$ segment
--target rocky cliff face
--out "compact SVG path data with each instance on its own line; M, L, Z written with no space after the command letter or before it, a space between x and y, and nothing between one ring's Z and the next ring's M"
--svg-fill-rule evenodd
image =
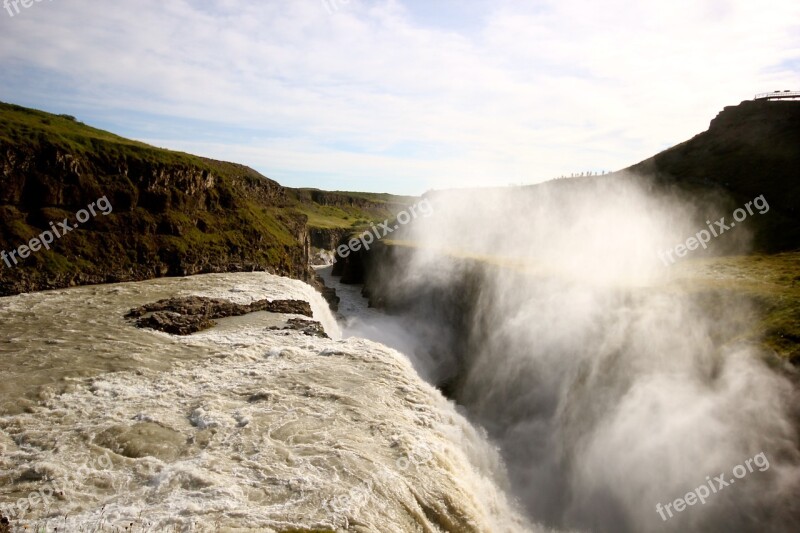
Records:
M296 192L301 196L310 201L323 206L336 207L354 207L366 210L380 210L386 207L384 203L372 200L368 198L340 192L325 191L313 189L301 189Z
M5 110L11 118L0 127L0 250L10 253L63 221L77 228L26 258L0 262L0 295L83 284L138 280L169 275L188 275L201 273L261 270L307 280L311 240L306 217L285 208L292 199L292 192L246 167L130 144L93 139L80 145L14 122L14 111ZM76 213L104 197L112 209L107 213L96 212L87 221L77 224ZM24 118L41 120L41 128L52 127L57 119L43 114Z
M325 250L333 250L349 235L354 231L348 228L312 228L309 230L310 238L310 243L313 247Z
M166 211L173 207L187 207L196 208L213 207L210 195L219 181L209 170L190 166L172 166L140 160L95 158L84 154L74 154L47 143L37 147L5 145L0 153L0 170L3 182L0 201L4 205L12 205L30 209L36 209L45 206L71 208L85 205L103 195L107 195L117 209L130 210L140 207L157 213ZM173 190L179 193L175 197L171 194Z

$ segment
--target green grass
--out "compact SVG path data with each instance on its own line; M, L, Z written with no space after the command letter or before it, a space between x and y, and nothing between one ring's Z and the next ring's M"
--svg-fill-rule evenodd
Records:
M783 358L791 361L796 365L800 365L800 253L795 252L771 255L757 255L724 257L687 262L677 265L681 278L676 284L683 290L723 292L742 296L754 304L758 319L740 332L740 339L760 342Z
M290 211L308 217L308 225L313 228L330 229L350 229L368 226L369 224L392 219L396 214L419 200L415 197L401 196L379 193L362 193L335 191L329 192L315 189L294 189L296 197Z
M83 124L75 119L0 102L0 143L38 148L45 146L57 147L72 154L86 156L98 156L110 161L127 160L141 161L159 165L196 168L210 172L228 181L235 180L244 185L253 185L266 178L254 170L239 164L217 161L189 154L158 148ZM385 220L416 201L415 197L399 196L382 193L328 192L315 189L285 189L287 196L283 213L306 215L310 227L329 229L346 228ZM342 204L361 204L357 205L321 205L311 199L311 194L316 192L337 200ZM270 222L266 224L276 230L274 223ZM263 218L259 213L255 218Z
M741 328L735 337L725 342L742 341L758 343L796 366L800 366L800 251L773 255L759 254L740 256L729 256L680 262L673 266L674 278L666 284L647 287L646 290L680 292L702 295L709 306L715 306L726 297L751 304L752 312L749 316L741 318ZM563 276L559 271L548 265L475 254L456 249L436 249L440 252L457 259L470 260L500 268L537 276ZM407 248L418 248L420 244L410 241L383 239L381 244ZM724 309L711 308L712 313L724 313Z
M0 249L14 249L47 228L47 223L73 217L76 210L105 194L114 206L113 214L97 218L54 244L52 251L35 254L19 268L0 270L0 294L78 283L141 279L155 275L246 267L270 268L287 275L303 275L305 242L299 240L308 228L348 230L389 219L416 199L385 194L332 192L284 187L246 166L158 148L83 124L76 119L0 102L0 161L11 170L0 178L7 204L0 206ZM18 162L31 161L47 171L31 174ZM75 170L65 169L74 163Z
M109 157L118 158L131 157L143 160L173 165L187 165L206 166L202 158L183 153L153 147L141 142L127 139L109 132L88 126L74 119L61 115L56 115L15 105L0 102L0 140L12 144L20 144L32 147L39 147L45 144L58 147L75 154L91 154L102 152Z
M313 228L330 229L350 228L352 227L369 225L369 222L379 222L391 218L392 214L389 210L368 210L353 208L344 208L314 204L302 204L289 211L305 215L308 219L308 225Z

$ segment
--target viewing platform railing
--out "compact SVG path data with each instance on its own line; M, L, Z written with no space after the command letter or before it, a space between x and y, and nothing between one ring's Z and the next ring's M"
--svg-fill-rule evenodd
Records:
M754 100L760 100L764 99L768 100L783 99L789 99L800 98L800 91L785 91L777 91L765 93L756 94Z

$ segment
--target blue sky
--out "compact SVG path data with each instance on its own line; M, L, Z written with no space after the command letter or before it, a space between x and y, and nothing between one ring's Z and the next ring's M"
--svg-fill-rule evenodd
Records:
M765 90L800 88L800 1L774 0L766 8L748 0L682 0L640 3L618 0L496 1L416 0L236 0L103 2L83 0L44 0L11 15L0 9L0 100L76 116L84 122L159 146L247 164L285 185L416 194L432 188L487 186L540 182L566 173L621 169L704 130L717 112Z

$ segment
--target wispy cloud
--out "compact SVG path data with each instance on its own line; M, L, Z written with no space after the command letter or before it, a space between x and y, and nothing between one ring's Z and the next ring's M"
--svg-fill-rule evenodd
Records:
M794 0L774 1L766 9L745 1L676 1L665 4L571 0L522 3L503 0L464 7L446 0L435 9L421 2L351 0L330 11L322 0L264 1L209 0L202 2L145 0L113 4L74 0L44 3L13 18L0 16L0 99L78 115L84 120L164 146L247 163L285 184L416 193L431 187L486 185L540 181L566 172L622 168L703 129L718 110L763 90L796 87L800 52L800 6Z

